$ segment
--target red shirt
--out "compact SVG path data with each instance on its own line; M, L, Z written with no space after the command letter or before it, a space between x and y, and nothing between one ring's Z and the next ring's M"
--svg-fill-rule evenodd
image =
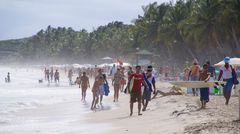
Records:
M137 92L141 92L141 87L143 80L144 82L144 78L143 74L137 74L135 73L130 75L130 79L132 79L134 76L134 79L132 91Z

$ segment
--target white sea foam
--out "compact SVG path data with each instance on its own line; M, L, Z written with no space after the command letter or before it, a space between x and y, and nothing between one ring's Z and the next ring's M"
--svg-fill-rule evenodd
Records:
M36 133L41 134L62 134L89 133L101 133L106 131L110 124L88 124L84 123L84 115L90 112L90 104L92 96L90 90L88 90L87 99L87 103L82 103L80 99L81 94L79 89L75 86L69 86L66 78L67 77L60 73L60 77L61 82L59 86L57 86L52 82L49 87L46 82L41 84L38 83L38 80L43 78L43 71L34 69L27 69L5 68L0 67L0 134L32 134ZM11 83L5 83L4 79L7 75L7 71L11 73ZM115 108L112 104L105 103L104 109L108 109ZM97 128L95 129L88 129L90 128Z

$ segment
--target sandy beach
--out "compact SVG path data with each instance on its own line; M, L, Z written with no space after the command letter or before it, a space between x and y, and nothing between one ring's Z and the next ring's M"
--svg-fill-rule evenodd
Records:
M101 107L95 111L91 111L90 108L92 97L91 90L87 90L87 101L82 103L78 86L69 86L66 79L63 80L60 86L41 84L36 83L40 72L36 70L15 70L15 79L19 79L18 81L13 80L11 84L7 85L2 83L1 87L0 130L0 134L77 134L81 133L88 134L165 134L180 134L184 133L188 134L206 134L221 133L234 134L240 132L240 123L235 121L238 117L238 97L232 97L228 106L224 105L224 96L210 96L210 101L207 105L207 109L201 110L200 105L199 97L194 97L191 95L167 96L165 97L159 96L151 101L147 109L142 116L137 116L137 104L134 105L134 112L132 117L129 116L129 95L121 92L119 102L115 103L113 101L113 88L109 87L111 91L109 96L105 96L103 102L103 107ZM168 92L172 85L166 82L158 82L157 85L158 89ZM23 79L21 79L26 73L31 74Z
M89 114L89 122L94 123L109 123L113 125L112 130L108 133L123 134L180 134L184 133L195 134L229 133L234 134L240 132L240 123L235 121L238 117L238 98L233 96L228 106L224 106L224 98L221 96L210 96L210 101L207 105L207 108L203 110L199 109L200 105L199 97L194 97L190 95L184 96L175 96L159 97L151 101L147 111L143 112L142 116L137 116L137 107L136 103L134 108L135 112L131 118L129 115L129 95L121 95L120 102L115 105L119 105L119 109L97 112ZM165 88L162 87L162 90L168 90Z

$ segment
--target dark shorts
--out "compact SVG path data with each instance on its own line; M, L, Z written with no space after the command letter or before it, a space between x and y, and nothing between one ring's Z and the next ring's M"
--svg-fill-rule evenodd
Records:
M209 102L209 88L200 88L200 101L204 101Z
M227 80L226 79L226 84L223 89L223 93L226 94L227 93L231 93L233 85L233 79L232 78Z
M142 97L141 92L134 92L132 91L130 95L130 103L141 102Z
M151 99L151 91L144 90L143 95L142 97L144 97L142 98L148 101L152 100Z

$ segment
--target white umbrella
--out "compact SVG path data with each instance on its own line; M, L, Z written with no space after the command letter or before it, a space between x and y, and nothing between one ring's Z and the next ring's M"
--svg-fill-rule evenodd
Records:
M98 65L98 67L104 67L109 66L111 65L107 63L103 63L103 64Z
M82 68L83 66L79 64L72 64L73 68Z
M106 57L102 58L102 60L112 60L114 58L109 57Z
M131 64L129 63L124 62L122 65L124 67L131 66ZM113 64L118 65L116 66L120 66L120 65L117 61L117 63L112 63L108 65L113 66Z
M230 58L230 60L229 64L237 66L240 66L240 58ZM222 61L218 63L213 66L223 66L225 64L224 61Z

